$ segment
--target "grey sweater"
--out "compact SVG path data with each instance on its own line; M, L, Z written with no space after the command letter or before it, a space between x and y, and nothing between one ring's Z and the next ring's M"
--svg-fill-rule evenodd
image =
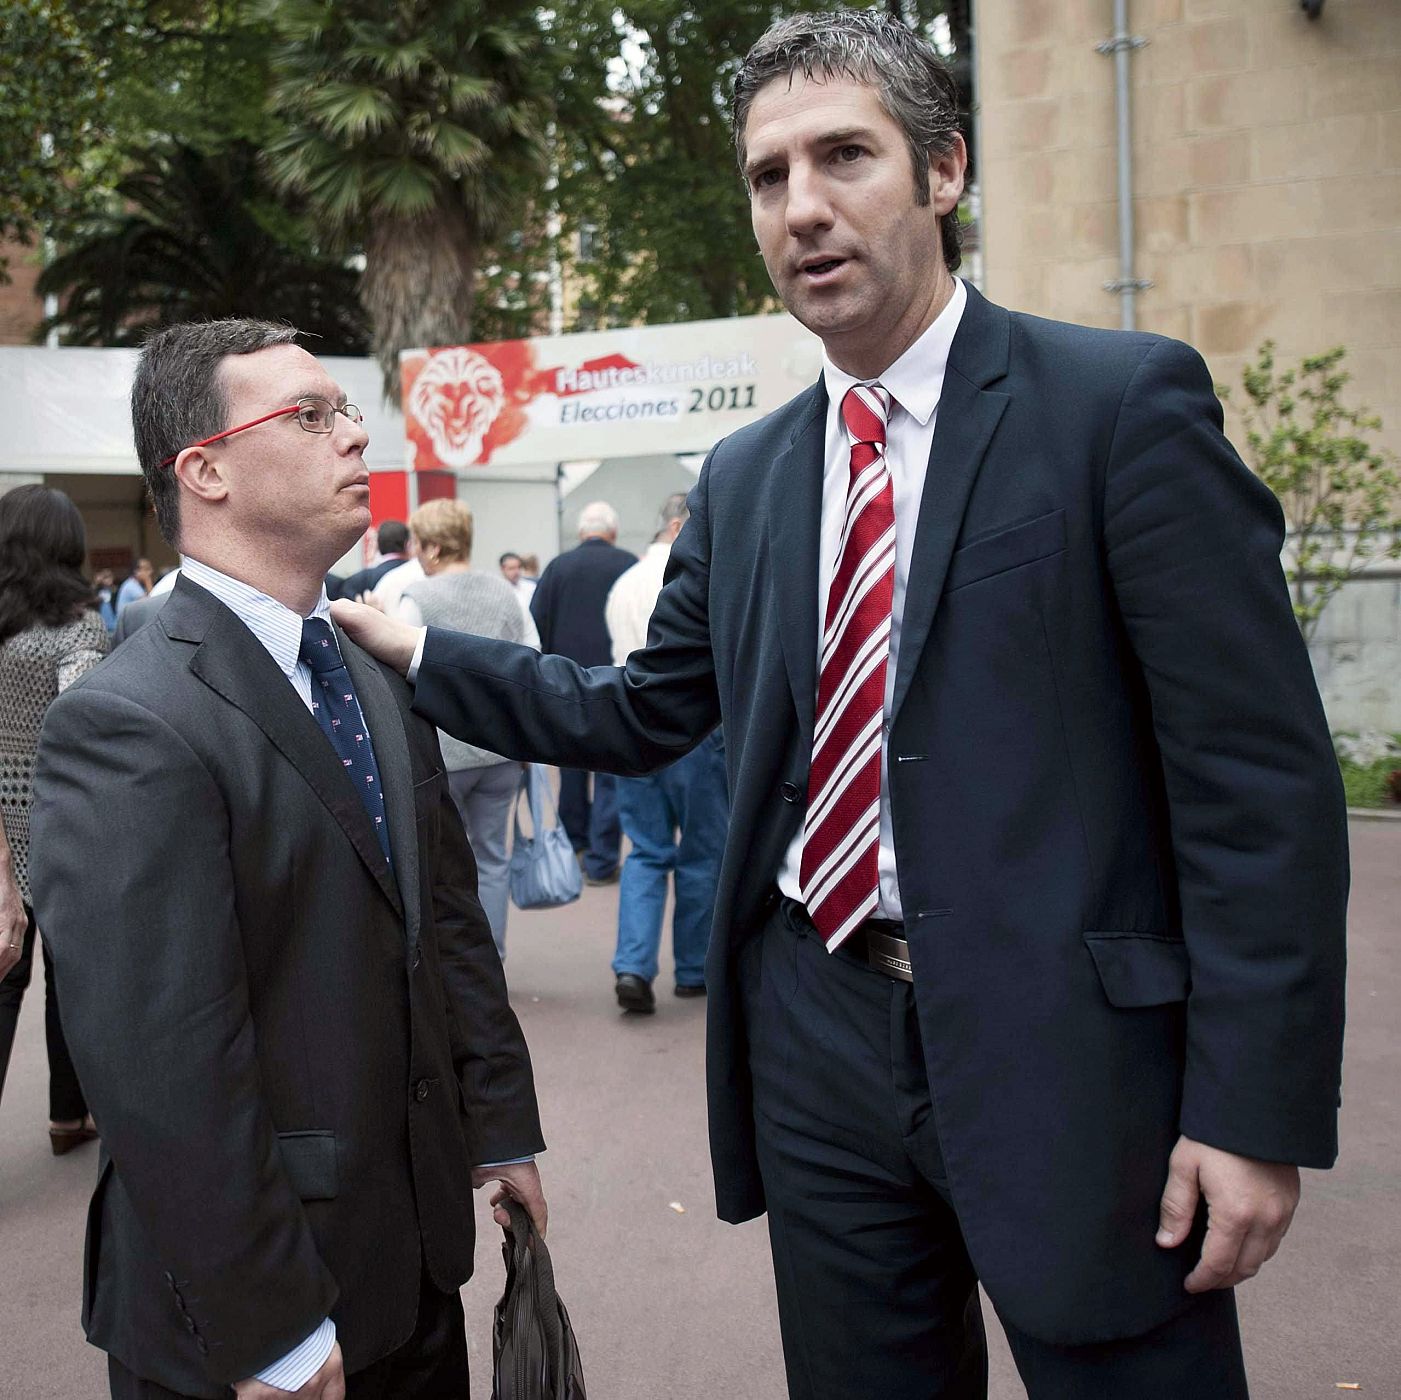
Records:
M518 595L502 577L473 571L435 576L412 583L402 595L417 604L426 625L466 632L489 638L522 643L525 639L525 621ZM450 772L507 762L502 756L463 742L439 730L445 768Z

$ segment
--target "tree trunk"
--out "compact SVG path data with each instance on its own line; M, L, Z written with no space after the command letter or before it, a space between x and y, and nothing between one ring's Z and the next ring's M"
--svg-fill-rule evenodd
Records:
M399 359L400 350L470 342L479 244L469 216L463 210L442 206L415 220L382 216L375 220L365 241L366 266L361 279L361 299L371 322L374 353L382 370L385 402L397 402L400 394Z

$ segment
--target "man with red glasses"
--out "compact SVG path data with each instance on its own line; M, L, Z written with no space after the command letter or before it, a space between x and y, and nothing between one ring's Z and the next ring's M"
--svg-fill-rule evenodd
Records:
M532 1155L543 1147L528 1056L476 892L476 866L449 797L434 729L410 713L408 687L332 628L322 575L370 524L362 416L290 328L246 320L169 327L146 343L132 389L135 442L163 534L182 554L181 577L160 616L50 712L40 747L34 822L36 908L57 963L75 1062L102 1132L104 1155L90 1222L84 1323L90 1340L107 1351L113 1397L425 1397L469 1393L460 1288L473 1267L473 1186L499 1180L545 1226L545 1205ZM157 826L114 836L108 814L136 794Z

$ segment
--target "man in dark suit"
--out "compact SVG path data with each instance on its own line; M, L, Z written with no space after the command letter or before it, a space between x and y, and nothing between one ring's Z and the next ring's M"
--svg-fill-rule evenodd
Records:
M556 557L545 569L529 602L544 651L566 656L584 666L608 665L613 657L605 615L607 595L618 578L637 561L633 554L616 546L619 522L616 512L606 502L592 502L582 509L578 524L579 546ZM619 872L621 835L614 775L568 767L561 770L559 818L580 858L586 881L596 885L611 883Z
M383 576L407 562L412 555L409 529L404 521L388 520L381 523L377 531L377 546L380 557L375 564L350 575L339 582L337 590L329 596L356 600L363 593L372 592Z
M1229 447L1206 366L1187 346L1154 336L1088 330L1006 312L954 277L965 160L953 83L929 47L882 13L859 12L784 20L754 47L736 80L736 135L760 248L784 303L825 342L823 378L790 403L718 444L700 474L643 650L612 671L346 611L362 638L416 681L415 710L499 752L641 772L675 758L724 720L732 814L707 968L709 1107L719 1214L733 1221L768 1211L790 1392L804 1398L980 1396L987 1390L979 1279L999 1313L1030 1397L1217 1400L1246 1394L1232 1289L1275 1253L1299 1196L1298 1166L1328 1167L1336 1154L1347 872L1343 798L1326 726L1279 565L1280 507Z
M34 829L36 908L57 965L74 1059L102 1134L103 1162L89 1217L83 1320L90 1340L108 1352L112 1395L157 1400L175 1396L466 1397L467 1355L458 1289L473 1269L473 1186L497 1179L545 1222L534 1153L542 1148L530 1064L477 895L474 860L450 801L435 731L410 713L408 687L331 628L322 575L368 524L367 435L338 386L285 326L227 321L171 327L147 342L132 387L135 440L163 534L182 551L182 575L159 615L48 712L38 759ZM136 800L145 820L112 828L111 814Z

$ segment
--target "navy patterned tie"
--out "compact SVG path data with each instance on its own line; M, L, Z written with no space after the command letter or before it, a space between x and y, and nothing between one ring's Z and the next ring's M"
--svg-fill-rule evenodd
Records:
M321 618L304 619L299 657L312 671L312 714L334 748L364 804L384 854L392 865L385 814L386 810L380 776L369 735L349 673L344 663L330 625Z

